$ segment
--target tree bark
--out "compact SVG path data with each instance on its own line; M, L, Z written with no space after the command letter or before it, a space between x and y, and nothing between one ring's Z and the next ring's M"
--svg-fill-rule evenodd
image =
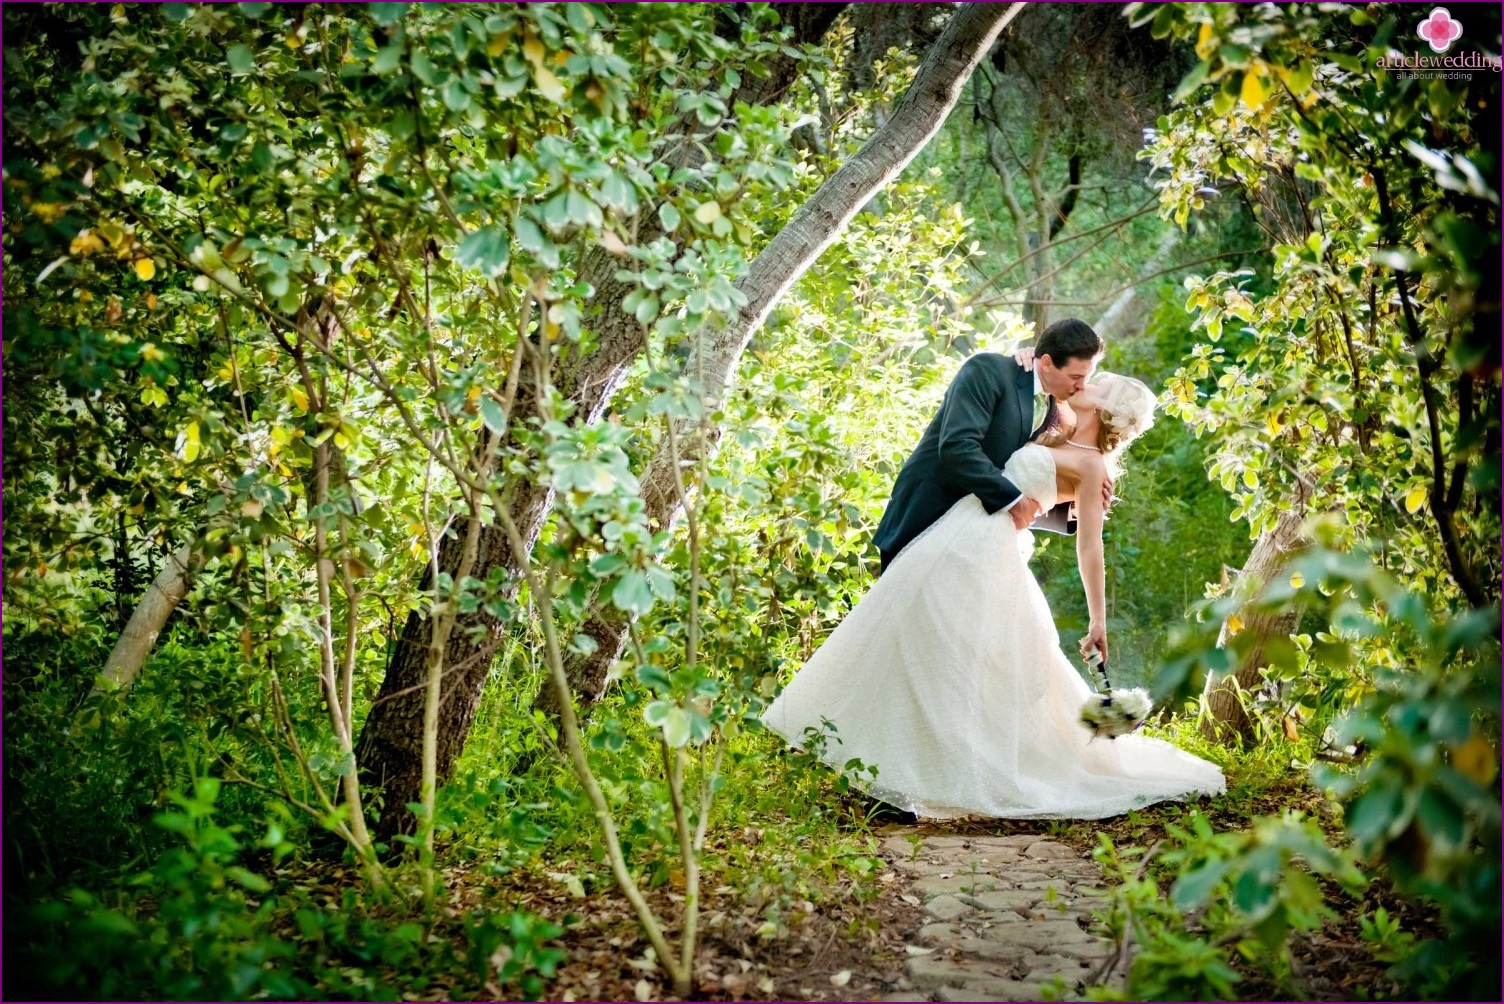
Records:
M415 611L407 619L379 693L364 724L356 753L363 783L382 789L378 838L412 831L415 819L406 806L419 800L422 778L423 691L432 627L428 618ZM644 328L620 304L636 287L615 277L621 261L596 246L582 254L578 278L594 288L592 327L597 337L591 353L559 355L550 375L554 385L575 406L569 420L583 424L598 421L644 345ZM504 626L484 611L458 616L445 648L437 759L437 783L447 783L468 737ZM550 489L517 479L512 487L510 515L528 552L515 554L500 526L482 528L473 575L482 579L497 568L509 571L513 596L553 498ZM842 5L782 4L784 21L794 27L792 44L818 43ZM782 56L772 61L768 78L745 77L733 100L749 103L777 100L795 79L795 60ZM465 529L462 523L440 543L439 568L452 574L460 564ZM646 212L637 242L646 243L657 237L656 213ZM521 391L513 415L531 416L536 398Z
M749 105L766 105L781 102L798 77L799 61L782 53L767 62L768 74L761 78L745 72L740 84L732 95L731 106L740 101ZM838 16L850 4L843 2L804 2L800 3L774 3L773 8L778 11L781 25L792 28L792 44L801 45L819 42L833 25Z
M745 348L777 301L835 240L857 211L906 166L940 128L975 68L1022 5L969 4L952 18L889 119L849 161L827 180L755 260L737 284L749 300L732 322L695 345L685 369L702 380L708 413L718 407ZM591 655L569 654L565 668L573 692L586 710L602 696L609 668L624 650L628 619L607 603L598 602L582 630L597 643ZM679 512L680 504L674 482L673 457L666 440L642 473L640 494L650 523L666 527ZM694 461L714 446L720 430L701 441L692 423L680 422L673 438L682 445L680 461ZM555 717L559 710L551 687L542 687L533 705Z
M1209 675L1202 694L1201 732L1207 739L1229 744L1236 741L1253 742L1257 737L1254 720L1243 702L1264 686L1265 649L1268 639L1289 635L1298 628L1300 612L1292 606L1276 611L1247 610L1240 613L1243 623L1239 632L1249 636L1252 642L1232 673ZM1307 514L1308 492L1299 491L1290 510L1280 514L1274 526L1261 534L1239 574L1240 585L1258 588L1281 573L1289 554L1305 543L1300 531ZM1228 623L1223 623L1218 645L1225 648L1234 634Z
M192 551L190 544L184 544L170 556L133 611L95 683L92 693L97 694L127 689L132 685L171 614L187 592Z
M1139 280L1121 291L1102 314L1094 327L1106 344L1121 338L1131 338L1141 334L1149 313L1153 306L1153 300L1142 295L1145 277L1151 277L1162 270L1181 239L1182 232L1177 228L1170 228L1162 238L1152 258L1139 271Z

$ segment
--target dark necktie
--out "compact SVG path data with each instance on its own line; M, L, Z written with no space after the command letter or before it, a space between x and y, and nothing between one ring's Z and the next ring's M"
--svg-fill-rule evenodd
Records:
M1044 413L1037 427L1030 433L1029 440L1035 439L1046 430L1052 427L1056 412L1054 395L1048 395Z

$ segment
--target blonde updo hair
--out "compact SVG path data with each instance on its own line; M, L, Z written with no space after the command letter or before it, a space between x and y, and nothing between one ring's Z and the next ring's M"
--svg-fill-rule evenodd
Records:
M1137 379L1100 370L1091 382L1095 384L1105 384L1097 411L1099 422L1096 446L1100 449L1110 475L1115 478L1122 474L1121 453L1133 440L1152 427L1157 397L1149 387ZM1076 423L1066 422L1039 436L1038 443L1052 447L1058 446L1075 435Z
M1098 410L1099 425L1098 444L1104 455L1111 455L1123 449L1153 425L1157 397L1147 385L1137 379L1119 374L1100 372L1093 382L1106 384Z

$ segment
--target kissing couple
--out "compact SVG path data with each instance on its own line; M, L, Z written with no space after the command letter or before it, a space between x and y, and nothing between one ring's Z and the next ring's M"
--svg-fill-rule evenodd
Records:
M882 565L879 579L761 716L761 722L795 745L812 745L836 770L854 757L878 771L868 793L916 817L1102 818L1159 801L1226 791L1218 767L1160 740L1137 734L1101 741L1082 721L1082 708L1093 693L1063 653L1049 605L1028 565L1032 526L1073 535L1090 618L1081 653L1105 662L1108 651L1102 530L1126 448L1152 424L1157 395L1132 377L1093 370L1104 346L1094 329L1072 318L1046 327L1032 349L1010 356L985 351L966 359L897 480L875 537Z

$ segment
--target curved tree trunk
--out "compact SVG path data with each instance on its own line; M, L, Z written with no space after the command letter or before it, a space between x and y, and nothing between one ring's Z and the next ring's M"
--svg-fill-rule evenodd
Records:
M130 688L171 614L187 592L189 581L189 568L193 558L190 544L184 544L170 556L137 605L121 633L93 687L93 695Z
M1248 635L1253 642L1232 673L1209 675L1203 691L1200 729L1207 739L1227 743L1237 741L1250 742L1256 739L1255 723L1244 704L1264 685L1265 644L1268 639L1288 635L1297 629L1300 614L1297 608L1289 607L1275 612L1248 610L1240 614L1243 622L1239 633ZM1273 527L1261 534L1239 574L1240 582L1259 588L1281 572L1290 553L1305 543L1300 530L1307 514L1307 494L1301 491L1289 511L1282 513ZM1224 622L1219 638L1219 646L1226 646L1234 632Z
M1119 339L1136 337L1142 333L1149 314L1155 305L1153 299L1142 294L1145 287L1143 277L1154 276L1164 268L1183 236L1179 228L1170 228L1162 238L1152 257L1139 271L1140 279L1117 295L1093 327L1106 344Z
M376 830L381 840L412 830L415 819L406 806L420 800L424 696L431 623L416 611L408 617L381 688L362 729L356 755L363 782L382 789L383 811ZM596 289L591 302L600 310L591 323L597 338L589 354L565 353L556 359L551 376L555 387L574 404L573 423L597 422L645 344L643 328L620 304L636 286L618 279L619 259L596 246L582 254L578 279ZM450 780L472 724L504 626L484 611L458 616L445 648L437 757L437 781L440 786ZM519 480L512 483L510 513L529 554L552 502L550 489ZM499 526L483 528L472 575L480 579L499 568L510 572L510 596L515 594L528 553L514 554ZM783 55L771 61L767 78L746 77L733 100L751 103L778 100L794 80L796 61ZM793 44L818 42L843 5L783 4L783 19L794 28ZM440 543L440 570L454 572L463 556L464 527L459 525ZM657 213L645 212L637 240L645 244L660 235L653 226ZM532 415L535 400L520 392L513 414Z
M953 17L889 119L853 157L831 176L757 257L737 285L749 300L733 321L696 345L685 368L703 381L707 413L718 406L746 347L777 301L839 235L860 208L904 168L940 128L977 65L1022 5L970 4ZM626 642L627 618L608 603L598 602L583 629L597 644L591 655L571 654L565 663L572 689L586 708L601 698L610 664L619 657ZM642 475L640 492L650 524L667 526L681 509L672 470L675 460L666 438ZM701 441L692 422L680 421L673 438L681 444L681 462L696 460L714 445L720 430L712 430L707 441ZM559 713L551 687L543 687L533 705L553 715Z

